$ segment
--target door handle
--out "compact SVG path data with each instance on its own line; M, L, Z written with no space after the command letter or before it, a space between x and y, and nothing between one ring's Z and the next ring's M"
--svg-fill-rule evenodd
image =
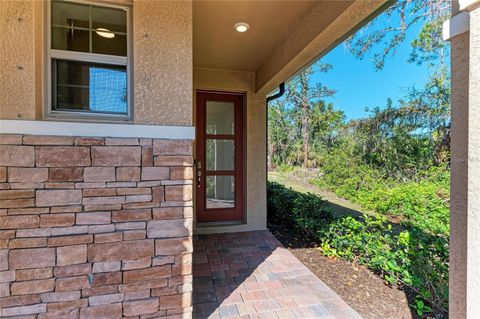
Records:
M201 174L202 176L201 169L201 163L200 161L196 161L196 167L197 183L197 188L200 188L201 186Z

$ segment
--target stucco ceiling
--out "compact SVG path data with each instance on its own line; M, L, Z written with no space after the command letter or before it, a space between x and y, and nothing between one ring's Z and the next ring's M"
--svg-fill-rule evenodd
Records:
M290 31L312 7L321 3L325 16L325 21L319 21L320 24L333 20L347 7L351 4L351 1L294 1L286 0L280 1L276 0L266 1L240 1L236 0L224 1L210 1L198 0L193 2L193 34L194 66L219 69L249 71L257 71L262 64L287 37ZM245 22L249 24L250 28L247 32L239 33L234 30L234 23Z

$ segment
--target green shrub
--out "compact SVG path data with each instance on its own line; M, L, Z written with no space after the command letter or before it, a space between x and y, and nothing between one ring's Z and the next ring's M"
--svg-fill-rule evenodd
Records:
M298 195L293 201L292 213L294 224L300 226L305 233L311 236L315 236L317 231L330 223L333 219L333 215L331 209L326 206L326 201L323 200L318 196L309 193L305 194L299 192Z
M331 167L328 161L319 177L311 181L314 185L334 191L339 196L359 204L365 209L385 215L396 216L403 224L412 225L428 232L436 234L449 235L449 172L442 168L434 167L429 170L417 175L415 180L398 180L390 178L371 168L361 166L343 167L346 165L333 161L339 166Z
M294 191L290 188L287 188L281 184L273 182L268 182L267 193L267 200L268 220L272 223L296 225L301 225L305 231L312 234L320 226L332 220L332 211L326 206L326 202L316 195L307 193L307 194Z
M316 239L320 244L323 254L330 257L337 257L356 262L365 266L381 274L385 281L391 285L405 285L417 292L416 302L413 306L418 312L429 313L429 307L425 302L439 310L448 308L448 236L429 232L427 227L417 227L412 224L406 230L400 231L387 222L386 216L378 215L373 217L366 215L359 219L349 216L333 219L332 214L325 201L315 195L296 192L277 183L268 182L268 218L270 222L289 224L305 234ZM408 192L405 198L409 199Z
M273 182L268 182L267 191L267 210L268 218L269 222L285 224L292 224L293 222L292 214L293 206L293 200L297 197L299 193L293 191L293 190L285 188L283 185Z
M415 228L399 232L394 230L391 224L387 223L385 217L378 215L374 217L364 215L363 220L357 220L349 216L341 218L322 229L318 231L317 238L321 243L322 250L325 255L354 261L380 273L387 282L392 285L407 285L419 294L417 299L427 301L433 304L439 309L448 309L448 239L443 236L429 234Z

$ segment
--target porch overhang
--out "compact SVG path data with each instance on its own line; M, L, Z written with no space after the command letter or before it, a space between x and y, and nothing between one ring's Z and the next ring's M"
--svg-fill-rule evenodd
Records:
M193 59L195 68L202 68L235 71L255 72L255 92L267 94L273 90L281 83L290 78L352 34L356 30L385 9L391 3L386 0L362 1L344 0L336 1L193 1ZM234 30L234 23L245 22L251 26L246 33L239 33Z

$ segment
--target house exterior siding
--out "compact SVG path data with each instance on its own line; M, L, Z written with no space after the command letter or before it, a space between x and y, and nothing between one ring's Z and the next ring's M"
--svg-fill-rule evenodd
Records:
M191 261L192 257L192 141L185 140L18 135L0 135L0 294L1 316L30 315L45 318L115 318L123 316L147 318L175 315L190 318L192 283Z
M106 4L120 4L132 7L132 53L131 58L132 68L133 124L180 126L192 126L193 23L192 1L102 0ZM45 71L45 54L46 50L45 35L45 1L26 0L0 1L0 65L3 69L0 73L0 119L38 120L44 118L45 108Z

